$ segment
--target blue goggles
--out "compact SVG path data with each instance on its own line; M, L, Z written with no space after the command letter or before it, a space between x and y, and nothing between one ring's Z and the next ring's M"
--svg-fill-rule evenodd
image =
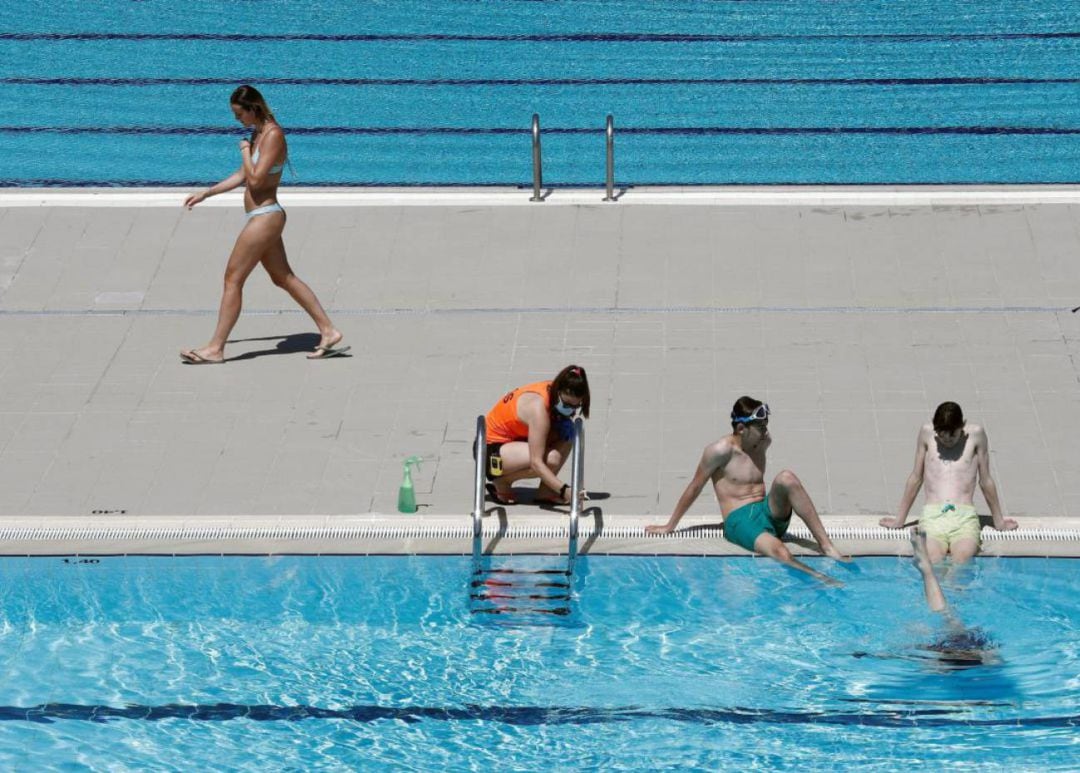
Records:
M767 421L770 414L770 410L768 404L763 404L757 407L753 412L746 416L739 417L732 413L731 418L733 422L745 424L755 421Z

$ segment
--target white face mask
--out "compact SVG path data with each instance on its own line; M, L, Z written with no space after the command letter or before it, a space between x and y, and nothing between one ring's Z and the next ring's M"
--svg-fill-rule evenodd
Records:
M569 406L563 403L560 397L554 409L561 415L565 417L572 417L580 408L576 406Z

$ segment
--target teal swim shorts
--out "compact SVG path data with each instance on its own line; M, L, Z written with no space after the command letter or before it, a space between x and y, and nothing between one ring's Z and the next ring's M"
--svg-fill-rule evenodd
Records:
M726 539L750 551L754 551L754 542L760 534L767 532L779 538L784 536L790 523L790 517L783 520L774 520L771 514L767 496L763 500L745 505L729 513L723 521L723 532Z

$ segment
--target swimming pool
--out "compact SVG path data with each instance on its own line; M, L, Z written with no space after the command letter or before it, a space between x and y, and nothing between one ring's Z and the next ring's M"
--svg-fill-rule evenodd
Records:
M471 559L458 557L291 557L3 558L0 562L0 641L7 671L0 700L0 759L8 765L143 769L179 759L188 767L255 768L371 767L388 762L407 768L636 768L651 767L835 769L836 765L937 769L950 764L1013 770L1054 770L1075 766L1080 680L1080 604L1071 590L1073 559L984 559L945 588L967 625L983 627L998 644L999 664L950 669L919 648L937 633L939 622L924 610L915 572L904 559L868 558L843 571L846 587L832 591L761 559L579 557L566 615L477 614L475 594L507 586L473 579ZM514 567L517 589L560 577L565 556L486 558L484 569Z
M202 185L221 179L236 159L237 128L225 103L233 86L248 80L263 88L289 133L295 174L285 176L285 185L515 185L531 183L529 119L537 111L544 126L545 183L555 186L602 185L604 176L603 124L613 113L617 131L616 181L621 185L823 183L1075 183L1080 153L1080 6L1047 0L1020 3L907 2L901 15L893 2L679 1L476 2L472 0L223 4L204 0L166 9L159 3L63 4L29 2L7 6L0 35L0 131L6 148L1 186Z

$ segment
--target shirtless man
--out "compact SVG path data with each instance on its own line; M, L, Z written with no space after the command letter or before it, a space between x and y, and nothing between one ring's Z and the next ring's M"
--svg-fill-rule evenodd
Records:
M766 493L764 478L767 450L772 441L768 432L769 410L767 404L744 395L735 402L731 415L733 433L706 447L695 474L678 501L667 523L647 527L647 532L653 534L670 533L700 494L707 482L711 480L724 518L723 525L725 538L745 549L763 554L827 583L839 585L837 581L813 569L794 558L782 541L793 512L805 522L824 554L838 561L850 561L833 545L807 492L795 474L789 470L781 471L773 481L771 489Z
M987 436L982 427L965 422L960 406L953 402L943 402L936 410L931 424L924 425L919 431L914 466L908 478L895 518L881 518L880 525L887 528L902 528L918 492L925 482L926 502L920 520L920 528L926 530L928 555L934 564L951 554L954 563L963 563L972 558L980 547L981 527L973 502L976 480L990 509L994 528L1001 530L1017 529L1017 522L1003 516L996 485L990 473Z

